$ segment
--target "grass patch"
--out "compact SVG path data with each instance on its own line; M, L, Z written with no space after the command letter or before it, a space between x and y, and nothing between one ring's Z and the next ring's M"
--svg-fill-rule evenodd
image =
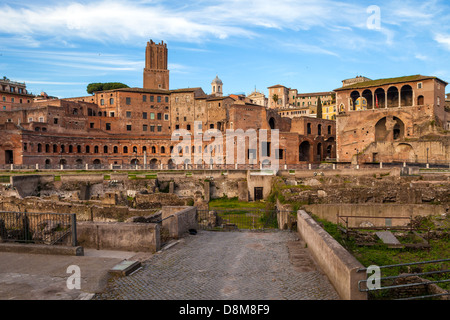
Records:
M266 207L266 203L261 201L251 202L239 201L237 197L231 198L225 197L221 197L223 198L214 199L210 200L209 205L210 208L250 208L265 209Z

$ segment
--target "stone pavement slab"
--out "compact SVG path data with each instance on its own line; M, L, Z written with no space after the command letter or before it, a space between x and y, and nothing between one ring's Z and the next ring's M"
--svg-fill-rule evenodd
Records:
M113 267L125 259L134 258L139 255L132 252L106 251L100 250L85 250L85 256L77 256L0 252L0 300L64 300L87 299L91 298L94 293L99 292L104 289L110 276L108 272ZM80 289L69 289L67 286L67 280L74 272L68 272L68 266L75 265L80 268L81 284Z
M297 233L288 231L262 232L217 232L199 231L197 235L190 235L180 240L176 246L153 255L150 259L142 263L142 268L129 276L111 279L105 291L94 296L93 300L292 300L335 300L339 297L327 278L316 265L304 244L298 238Z

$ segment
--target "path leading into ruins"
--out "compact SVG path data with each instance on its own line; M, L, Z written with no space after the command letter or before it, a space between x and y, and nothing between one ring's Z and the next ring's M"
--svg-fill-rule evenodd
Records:
M190 235L182 239L175 245L154 255L149 260L142 262L142 268L130 275L112 280L104 292L94 296L94 300L126 299L131 300L268 300L325 300L340 299L327 278L315 264L303 242L298 239L297 233L288 231L254 232L216 232L200 231L195 235Z

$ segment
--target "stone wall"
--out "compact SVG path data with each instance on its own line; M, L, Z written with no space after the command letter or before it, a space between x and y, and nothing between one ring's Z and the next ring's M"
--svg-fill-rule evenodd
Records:
M142 252L157 252L160 248L160 228L158 224L150 223L122 223L118 222L114 223L98 222L77 222L77 234L78 244L85 248L92 248L100 250L112 250Z
M321 219L326 220L333 223L337 223L337 215L344 216L362 216L365 218L348 218L349 227L358 227L372 225L377 227L394 226L407 226L410 222L410 217L423 216L434 216L446 213L446 207L441 205L409 204L343 204L324 204L304 205L303 208L308 212L316 216ZM344 223L341 219L340 224Z
M355 258L323 229L303 210L299 210L297 214L297 229L300 236L307 245L316 262L327 276L341 298L345 300L367 300L367 294L358 290L358 280L365 280L366 276L364 272L357 272L358 269L364 267Z
M163 207L161 211L162 215L161 217L163 221L162 226L163 229L168 230L169 237L177 239L187 232L191 229L198 229L197 207L181 207L167 206Z

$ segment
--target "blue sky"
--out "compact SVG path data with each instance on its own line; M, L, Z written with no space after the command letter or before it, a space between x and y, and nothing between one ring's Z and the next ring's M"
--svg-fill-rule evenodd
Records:
M142 75L146 42L150 39L167 42L169 51L170 88L202 87L209 94L211 81L217 75L223 80L225 94L241 92L250 94L255 88L267 94L269 86L279 84L305 92L329 91L339 87L342 80L360 75L374 79L419 74L436 76L450 83L450 4L448 0L364 1L292 0L274 0L162 1L158 0L140 1L111 0L103 1L56 1L52 0L16 1L0 0L0 77L5 76L12 80L26 82L28 89L36 95L42 91L61 98L87 95L85 86L92 82L122 82L132 87L142 87Z

